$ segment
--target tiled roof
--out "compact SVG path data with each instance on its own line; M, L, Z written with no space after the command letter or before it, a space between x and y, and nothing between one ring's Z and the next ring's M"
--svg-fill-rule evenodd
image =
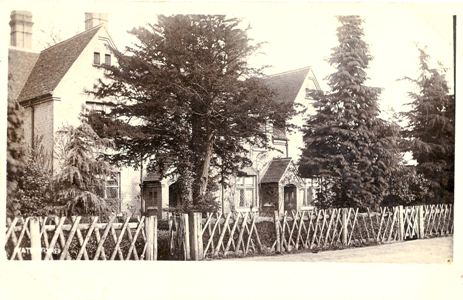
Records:
M274 100L279 103L293 103L302 86L303 83L308 73L311 69L311 67L302 68L272 75L265 78L265 82L268 87L272 89L275 93Z
M16 99L21 91L37 60L39 56L39 53L30 52L21 50L16 48L10 48L8 55L8 72L10 76L8 81L9 85L9 91L8 91L10 99Z
M266 172L262 178L261 183L278 183L284 174L288 166L291 162L291 158L274 158L270 163L270 164Z
M71 38L61 42L46 49L41 52L18 98L21 101L32 99L36 97L51 93L52 93L74 62L78 57L94 36L101 26L98 26L74 36Z
M143 179L144 182L149 181L161 181L162 178L160 174L156 172L147 172Z
M311 69L310 67L307 67L298 69L276 74L268 76L264 80L265 84L275 92L274 100L279 103L293 103L299 92L308 73ZM286 134L284 128L274 126L273 139L283 140L287 140Z

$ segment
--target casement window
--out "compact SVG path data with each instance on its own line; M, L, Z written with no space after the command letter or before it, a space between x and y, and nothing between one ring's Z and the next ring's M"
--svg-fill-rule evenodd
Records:
M312 205L314 197L313 192L314 194L313 188L311 187L307 187L309 188L304 189L304 193L302 206L308 206Z
M240 176L236 178L235 204L237 208L245 208L256 207L256 176Z
M95 65L99 65L100 63L100 53L98 52L94 52L93 64Z
M105 64L109 66L111 65L111 55L109 54L105 54Z
M105 198L112 199L120 199L120 173L118 173L106 180L105 185Z

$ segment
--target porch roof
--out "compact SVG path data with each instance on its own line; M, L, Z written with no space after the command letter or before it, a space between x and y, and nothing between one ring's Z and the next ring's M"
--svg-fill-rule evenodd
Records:
M266 172L262 178L261 183L278 183L285 173L288 168L288 167L291 162L291 158L274 158L270 163L270 164Z

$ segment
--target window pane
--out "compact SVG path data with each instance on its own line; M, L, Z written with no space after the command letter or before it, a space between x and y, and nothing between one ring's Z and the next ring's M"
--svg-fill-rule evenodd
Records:
M243 189L239 189L241 190L238 190L239 194L239 207L243 207L245 204L245 194Z
M244 184L247 185L254 185L254 176L247 176L249 177L244 177Z
M96 64L100 64L100 53L98 52L94 52L94 62L92 63Z
M246 189L245 192L245 196L244 194L245 200L245 207L250 207L253 202L253 189Z
M111 55L107 54L105 54L105 64L107 65L111 65Z
M119 198L118 187L107 187L107 198L114 199L115 199Z
M236 184L238 185L242 185L244 181L244 178L242 177L237 177L236 180Z

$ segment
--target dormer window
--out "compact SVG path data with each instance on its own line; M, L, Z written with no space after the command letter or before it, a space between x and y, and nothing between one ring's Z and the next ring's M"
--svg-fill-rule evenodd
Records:
M109 66L111 65L111 55L109 54L105 54L105 64Z
M100 63L100 53L98 52L94 52L94 57L93 64L95 65L99 65Z

